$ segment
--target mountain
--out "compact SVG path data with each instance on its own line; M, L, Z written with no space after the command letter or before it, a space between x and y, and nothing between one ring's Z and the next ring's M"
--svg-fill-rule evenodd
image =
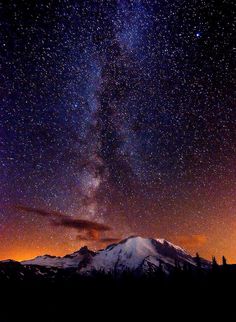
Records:
M64 269L69 268L79 268L79 269L88 264L92 261L93 256L95 256L94 252L90 250L85 246L80 249L80 250L68 255L61 257L53 256L49 255L39 256L35 258L30 260L22 261L21 264L26 265L33 265L49 267L64 268Z
M82 272L100 271L111 272L135 271L144 273L159 268L161 264L164 271L169 272L170 269L174 267L177 261L181 264L187 263L191 265L195 266L196 264L192 257L182 249L180 247L176 246L165 240L161 239L152 239L132 236L116 244L110 245L105 249L97 252L89 266L83 268Z
M97 252L90 251L87 247L83 247L78 251L63 257L59 257L47 255L37 257L34 259L21 262L22 265L27 266L39 266L63 269L74 268L78 272L82 274L90 274L95 271L102 271L108 273L121 273L125 271L131 271L139 273L147 273L151 271L154 271L161 267L165 273L169 273L177 266L182 267L185 265L196 267L196 260L183 249L163 239L156 239L144 238L137 236L133 236L118 242L120 243L110 245L106 248Z
M53 279L58 275L58 271L60 271L56 268L52 268L48 269L48 268L44 266L30 265L23 265L20 263L16 261L11 260L7 260L5 261L0 261L0 282L9 281L25 281L40 280L44 280L45 278L49 279Z

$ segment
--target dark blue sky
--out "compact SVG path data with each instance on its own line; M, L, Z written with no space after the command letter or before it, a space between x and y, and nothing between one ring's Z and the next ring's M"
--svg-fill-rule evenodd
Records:
M0 225L4 238L2 254L15 251L9 248L13 232L18 249L24 249L30 239L30 246L35 243L45 245L45 239L53 241L44 248L57 244L56 249L78 244L73 231L59 232L53 227L45 225L44 219L14 210L14 204L50 210L57 210L72 216L108 224L114 227L114 236L123 236L133 233L163 237L177 240L194 240L195 236L203 236L205 250L217 252L220 246L231 254L228 246L236 231L232 226L235 219L235 181L236 141L235 110L233 106L233 1L227 1L124 1L118 1L20 1L10 1L0 7L1 22L0 131L1 200ZM229 242L223 241L223 235L229 231Z

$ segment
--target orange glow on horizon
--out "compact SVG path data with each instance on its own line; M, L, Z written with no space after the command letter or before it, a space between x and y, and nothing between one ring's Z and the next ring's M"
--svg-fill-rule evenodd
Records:
M93 250L97 250L106 247L106 245L97 244L91 243L79 243L70 247L67 243L62 248L62 245L55 247L53 245L49 245L44 247L35 247L31 248L23 245L20 248L19 245L16 247L4 252L0 252L0 260L5 260L10 259L20 261L31 259L36 257L45 255L62 256L72 253L84 246L88 246L89 249ZM222 260L222 256L225 255L228 263L236 263L236 256L233 248L227 251L226 252L227 247L226 246L224 254L220 245L217 251L213 252L210 245L199 245L199 247L195 247L194 244L190 245L188 239L185 244L184 239L178 243L176 238L169 238L168 240L177 245L183 248L193 256L198 252L201 257L211 260L214 255L220 264Z

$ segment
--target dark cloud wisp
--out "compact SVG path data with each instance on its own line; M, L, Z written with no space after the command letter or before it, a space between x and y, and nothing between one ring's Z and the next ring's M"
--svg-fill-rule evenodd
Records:
M14 207L16 208L15 209L28 213L33 213L33 214L45 217L54 220L52 221L53 225L66 227L71 228L73 228L79 231L88 231L89 233L94 235L95 232L103 232L113 230L110 226L96 222L82 219L79 219L73 218L68 215L53 211L49 211L42 209L38 208L34 208L25 206L18 205Z

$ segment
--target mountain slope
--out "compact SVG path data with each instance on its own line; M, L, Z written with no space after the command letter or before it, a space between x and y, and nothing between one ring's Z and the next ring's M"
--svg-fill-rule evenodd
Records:
M80 268L89 263L92 259L92 257L96 254L92 251L91 251L85 246L80 249L80 250L66 256L62 257L53 256L49 255L39 256L33 259L20 262L24 265L35 265L48 267L67 268Z
M121 272L125 270L133 271L138 270L143 272L147 271L150 266L158 268L161 265L167 273L170 268L175 266L177 261L181 265L188 264L196 267L196 262L189 254L179 247L163 239L152 239L133 236L126 239L117 244L108 246L107 248L96 253L90 265L84 268L83 271L102 270L106 272Z

